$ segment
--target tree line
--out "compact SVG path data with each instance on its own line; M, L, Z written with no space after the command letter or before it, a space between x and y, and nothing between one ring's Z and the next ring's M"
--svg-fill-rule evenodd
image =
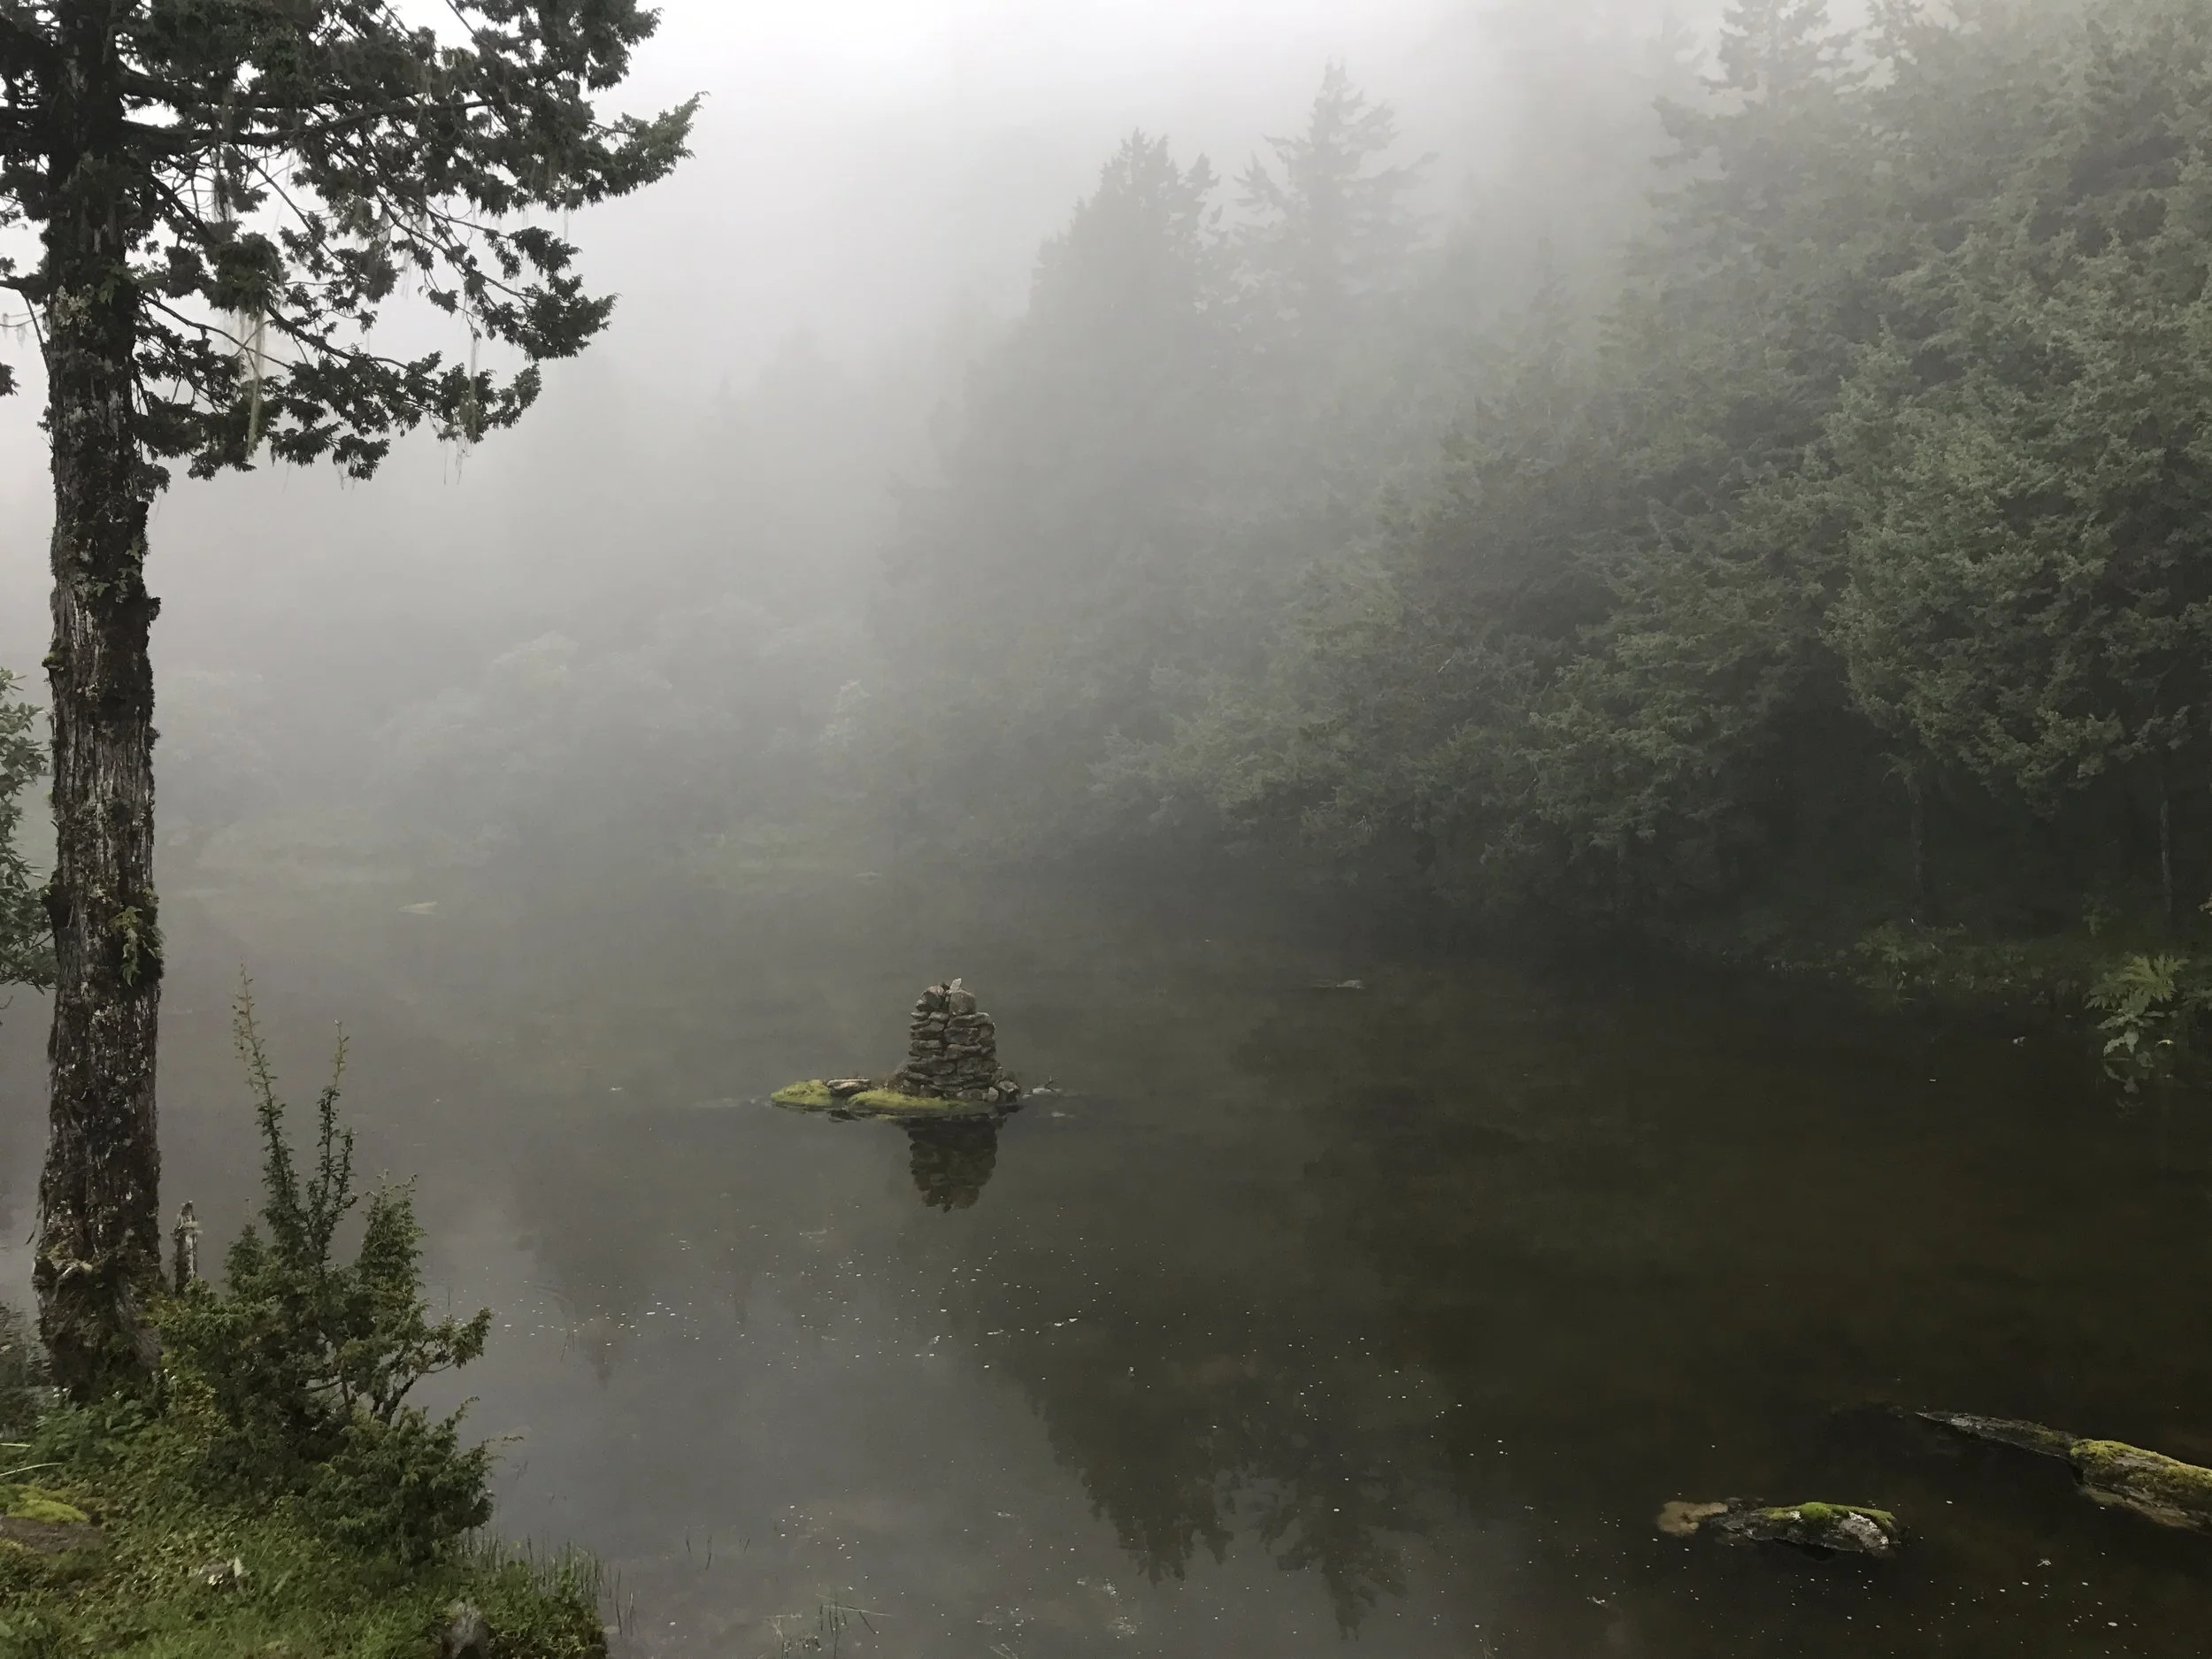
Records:
M1643 175L1647 209L1615 253L1564 258L1489 244L1479 201L1440 231L1415 215L1420 163L1402 154L1389 118L1334 70L1306 121L1227 188L1157 139L1133 138L1039 260L1029 312L974 373L941 479L910 502L878 634L895 696L870 775L925 830L1026 851L1119 844L1287 847L1336 875L1402 882L1473 910L1542 908L1637 926L1816 909L1859 926L1909 918L2033 933L2103 910L2172 920L2212 881L2211 505L2212 13L2189 2L1882 4L1863 29L1839 29L1819 0L1740 0L1703 55L1677 35L1617 41L1596 82L1656 104L1662 142L1617 165Z

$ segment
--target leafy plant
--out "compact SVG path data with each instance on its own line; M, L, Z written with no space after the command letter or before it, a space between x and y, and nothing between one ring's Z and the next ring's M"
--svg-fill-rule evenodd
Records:
M227 1253L224 1289L195 1284L173 1303L163 1321L171 1369L188 1387L203 1392L218 1425L210 1455L216 1472L254 1486L297 1491L316 1503L346 1542L426 1559L489 1517L489 1448L460 1440L460 1413L435 1421L406 1399L425 1378L471 1363L483 1352L491 1316L432 1321L421 1293L421 1234L407 1187L379 1186L363 1197L355 1186L353 1135L337 1119L345 1049L341 1038L331 1079L319 1095L313 1166L303 1175L285 1132L285 1112L246 984L236 1000L234 1033L253 1094L264 1146L264 1199L260 1225L248 1225ZM364 1210L359 1248L348 1262L335 1249L340 1225L357 1207Z
M47 1395L43 1358L30 1324L17 1310L0 1303L0 1442L28 1432ZM7 1455L4 1447L0 1447L0 1458Z
M2145 1083L2168 1073L2179 1049L2185 1045L2196 1016L2212 1003L2212 988L2193 978L2191 959L2176 954L2139 955L2115 963L2098 978L2087 995L2089 1004L2103 1015L2098 1027L2104 1035L2103 1054L2106 1071L2133 1094Z
M1860 937L1854 947L1854 953L1864 965L1858 978L1868 988L1901 996L1912 989L1924 973L1942 960L1947 935L1886 922Z

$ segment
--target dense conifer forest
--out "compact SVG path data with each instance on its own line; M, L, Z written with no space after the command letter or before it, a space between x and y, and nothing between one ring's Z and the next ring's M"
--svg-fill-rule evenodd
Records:
M1617 119L1605 180L1574 184L1591 214L1643 190L1648 204L1624 247L1575 234L1571 204L1532 250L1495 187L1445 219L1417 211L1431 171L1340 68L1302 124L1227 182L1162 138L1132 137L1038 262L1031 305L972 374L940 481L907 500L875 627L886 709L863 772L926 834L1041 853L1134 842L1194 855L1271 846L1332 877L1425 891L1452 906L1769 935L1809 925L1832 938L1916 924L2025 936L2117 917L2178 924L2212 882L2208 640L2212 638L2212 463L2201 418L2212 397L2212 14L2194 4L1887 5L1847 34L1814 0L1744 0L1710 49L1622 32L1585 71ZM1662 127L1640 147L1634 113L1655 99Z

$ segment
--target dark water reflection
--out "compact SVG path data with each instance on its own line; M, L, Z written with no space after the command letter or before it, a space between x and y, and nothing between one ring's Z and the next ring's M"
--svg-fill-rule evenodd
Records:
M2193 1106L2117 1112L2064 1043L1730 996L1694 983L1609 984L1418 960L1177 897L1152 906L884 878L731 897L683 881L574 871L205 892L175 905L166 1075L171 1194L234 1219L253 1178L249 1121L223 1046L227 981L250 958L302 1099L311 1093L317 1029L342 1013L353 1029L365 1162L419 1173L442 1294L500 1310L492 1356L466 1379L481 1431L518 1433L502 1491L509 1530L586 1543L619 1575L634 1650L659 1655L774 1653L780 1617L858 1606L847 1649L901 1656L1333 1653L1348 1632L1390 1655L2191 1654L2212 1617L2212 1545L2083 1503L2058 1466L1934 1440L1865 1407L1896 1402L2024 1415L2212 1460L2212 1141ZM750 1102L791 1077L894 1060L914 989L957 972L983 992L1015 1069L1071 1091L959 1135L789 1115ZM1663 1501L1735 1494L1870 1502L1898 1509L1917 1534L1910 1555L1885 1571L1683 1546L1652 1530ZM7 1109L0 1266L20 1294L34 1149L36 1018L19 1006L0 1033ZM1366 995L1304 989L1357 974Z
M910 1148L910 1167L916 1189L928 1207L947 1211L971 1208L979 1201L996 1164L1000 1127L995 1120L980 1120L908 1127L906 1132Z

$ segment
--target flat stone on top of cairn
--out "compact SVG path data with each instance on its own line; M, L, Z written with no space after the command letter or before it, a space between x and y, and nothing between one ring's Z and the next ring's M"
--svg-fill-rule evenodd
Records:
M999 1064L995 1024L957 977L948 984L932 985L915 1004L910 1025L910 1046L907 1062L888 1083L891 1090L913 1096L979 1102L1010 1101L1019 1096L1019 1086Z

